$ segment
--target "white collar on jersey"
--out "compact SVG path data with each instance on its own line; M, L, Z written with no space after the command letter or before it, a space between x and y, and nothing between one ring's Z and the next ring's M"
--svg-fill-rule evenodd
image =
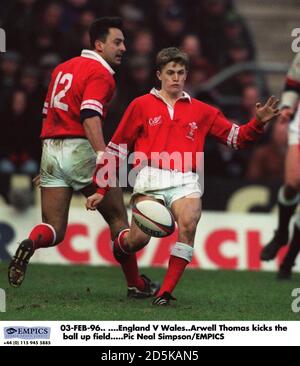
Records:
M108 61L105 61L103 57L100 56L97 52L90 50L85 49L81 51L81 56L88 58L93 59L101 63L112 75L115 73L114 71L107 62Z
M157 89L156 88L152 88L150 92L150 94L152 94L156 96L158 98L162 100L167 104L165 100L161 95ZM183 99L188 99L191 104L191 98L189 94L187 92L183 91L183 95L179 98L178 99L178 100Z

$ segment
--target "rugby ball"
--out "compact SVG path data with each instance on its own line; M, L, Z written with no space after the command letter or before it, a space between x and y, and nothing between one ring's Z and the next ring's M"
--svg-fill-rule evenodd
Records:
M139 202L133 207L132 212L134 221L141 230L148 235L155 237L164 237L168 236L172 234L175 228L175 223L174 218L171 212L163 205L155 201L149 200L146 200Z

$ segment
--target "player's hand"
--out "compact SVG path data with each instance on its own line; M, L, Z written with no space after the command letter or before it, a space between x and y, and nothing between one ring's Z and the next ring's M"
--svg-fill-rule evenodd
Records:
M103 199L103 195L99 194L100 193L95 193L87 198L86 205L86 209L89 210L96 210L96 209L98 205L102 200Z
M268 99L268 100L265 105L261 106L260 102L256 104L256 119L263 124L265 124L272 120L274 118L280 115L281 113L278 108L279 101L276 97L272 96Z
M293 109L289 107L283 107L285 108L281 109L281 113L279 117L278 118L278 123L287 124L290 120L293 114Z
M35 177L34 177L32 181L34 185L36 188L40 188L40 182L41 184L40 179L40 174L38 175Z

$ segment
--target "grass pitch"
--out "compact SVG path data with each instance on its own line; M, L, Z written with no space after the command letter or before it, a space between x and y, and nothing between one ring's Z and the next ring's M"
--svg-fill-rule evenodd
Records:
M120 269L116 267L68 266L30 264L23 285L17 289L10 287L7 282L7 264L0 262L0 287L6 290L6 313L0 313L0 320L300 320L300 313L293 313L291 309L292 298L291 293L294 288L300 287L300 274L294 274L291 281L280 282L276 280L274 272L224 271L187 270L173 294L179 299L169 307L156 307L151 304L151 299L135 300L126 298L127 289ZM146 274L152 279L162 281L166 269L148 268L143 268L141 272Z

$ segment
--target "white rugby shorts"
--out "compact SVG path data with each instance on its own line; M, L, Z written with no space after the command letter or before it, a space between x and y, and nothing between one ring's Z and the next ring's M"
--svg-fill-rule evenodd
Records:
M83 138L67 138L63 139L45 139L43 142L43 147L40 172L42 187L70 187L77 191L87 186L92 183L92 178L96 163L96 154L93 149L88 140Z
M170 208L173 202L181 198L188 196L199 198L202 196L203 192L198 174L193 172L188 172L184 173L174 170L164 170L148 166L145 166L139 173L136 179L132 198L139 194L150 196L163 201L166 206Z

